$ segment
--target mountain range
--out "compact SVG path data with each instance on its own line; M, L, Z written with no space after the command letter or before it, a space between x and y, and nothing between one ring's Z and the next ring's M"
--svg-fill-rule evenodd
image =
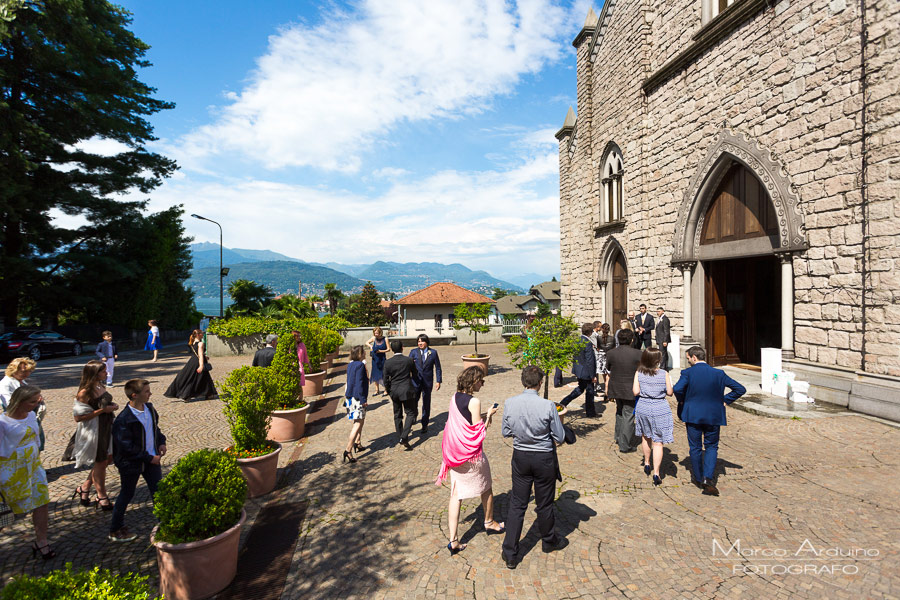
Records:
M440 281L451 281L463 287L488 295L496 286L519 294L530 286L551 279L534 274L527 274L516 277L516 282L501 280L482 270L474 271L458 263L448 265L430 262L418 263L403 263L380 261L370 264L313 263L267 250L233 249L222 248L222 263L231 270L224 283L237 279L249 279L268 286L277 293L296 293L301 282L303 294L323 294L325 283L335 283L344 293L358 293L367 281L371 281L379 291L396 293L398 297ZM193 289L198 297L217 297L219 289L218 269L220 248L218 244L206 242L190 245L193 258L193 270L187 285Z

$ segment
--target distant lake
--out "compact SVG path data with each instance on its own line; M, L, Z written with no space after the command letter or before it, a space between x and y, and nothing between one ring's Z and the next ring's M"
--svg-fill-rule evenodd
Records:
M220 316L220 297L208 298L197 297L195 300L195 305L198 311L202 312L205 316ZM224 299L224 306L227 307L232 304L231 298L226 296Z

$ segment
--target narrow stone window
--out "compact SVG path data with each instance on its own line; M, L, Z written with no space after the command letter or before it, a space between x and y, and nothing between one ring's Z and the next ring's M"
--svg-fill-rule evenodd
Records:
M713 19L738 0L702 0L703 4L702 5L701 20L703 25L704 25Z
M609 152L601 173L602 177L601 181L603 196L601 200L601 223L605 224L623 219L623 200L624 196L623 179L624 171L622 157L616 150Z

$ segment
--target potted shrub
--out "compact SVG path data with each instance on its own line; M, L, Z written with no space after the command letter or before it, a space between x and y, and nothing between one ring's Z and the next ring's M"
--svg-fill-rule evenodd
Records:
M17 575L0 590L0 600L52 598L122 598L150 600L161 600L147 583L149 576L141 576L135 573L129 573L122 575L97 567L87 571L72 571L72 563L66 563L64 570L54 570L41 577L24 574Z
M267 439L273 411L277 409L275 387L268 369L245 366L231 372L222 386L220 395L224 402L223 411L229 424L233 445L225 450L234 456L248 484L250 497L258 497L273 490L276 482L278 456L282 445Z
M486 333L490 331L488 320L491 310L490 304L485 303L456 305L454 309L456 324L455 329L470 329L474 336L475 350L473 354L462 356L464 369L473 366L479 366L486 376L488 371L490 355L478 353L477 342L478 333Z
M246 517L243 507L247 492L247 485L233 456L218 450L203 449L192 452L181 458L160 483L154 498L154 514L159 522L151 534L151 542L156 548L160 579L160 591L167 600L194 599L211 597L228 586L236 574L240 531Z
M271 365L268 369L277 408L273 411L268 436L269 440L282 443L297 440L303 437L308 409L308 404L303 399L303 391L300 381L296 343L291 335L281 335L276 348L276 353Z

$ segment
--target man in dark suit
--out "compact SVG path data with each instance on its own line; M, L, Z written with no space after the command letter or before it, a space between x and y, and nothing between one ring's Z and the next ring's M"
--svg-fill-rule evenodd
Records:
M746 392L746 388L723 372L706 364L706 352L700 346L692 346L685 354L691 368L683 370L678 381L674 386L674 391L678 404L678 416L685 424L689 443L693 482L702 488L705 495L719 496L719 492L714 481L720 426L726 426L726 416L725 405L732 403ZM726 396L724 392L726 387L731 390Z
M442 380L441 364L437 352L429 347L430 340L426 334L420 334L417 338L417 347L410 352L409 356L415 363L421 384L418 390L422 400L421 434L427 434L428 422L430 415L432 389L439 390Z
M658 348L662 354L660 368L670 372L671 368L669 361L668 350L668 346L671 341L670 326L670 322L664 311L663 307L658 307L657 312L657 317L655 329L656 343Z
M273 360L276 350L277 340L278 340L277 336L273 334L266 335L266 346L255 353L252 363L252 366L257 367L269 367Z
M632 344L632 346L636 348L640 348L642 339L639 333L640 321L636 317L634 312L630 312L628 318L633 328L634 334Z
M628 330L620 330L617 334L618 346L607 352L607 368L608 372L606 385L607 397L616 402L616 412L614 438L621 453L635 452L640 440L635 435L635 396L632 389L635 374L640 363L642 351L633 347L634 333Z
M655 323L653 317L647 312L647 308L645 304L641 304L639 308L641 313L636 317L636 334L641 342L638 347L648 348L652 346L652 333L655 327Z
M385 392L390 396L393 406L395 429L399 437L399 443L407 450L411 450L408 440L411 429L418 415L417 400L419 385L419 375L414 360L402 354L403 349L402 344L398 339L390 342L391 349L394 354L391 358L385 361L383 371ZM402 417L405 411L405 421Z
M596 375L596 358L593 343L589 336L593 333L593 323L586 323L582 325L581 336L582 348L575 356L573 362L573 373L577 376L578 387L567 395L561 402L562 406L566 406L583 392L585 393L585 414L589 417L596 417L596 412L594 402Z

